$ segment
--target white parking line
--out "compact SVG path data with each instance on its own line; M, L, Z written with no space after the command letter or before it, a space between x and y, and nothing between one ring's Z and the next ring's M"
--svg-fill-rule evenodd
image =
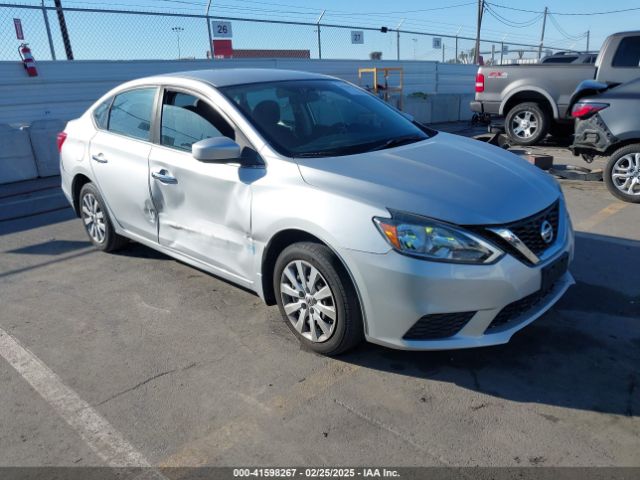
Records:
M55 410L82 438L89 447L110 467L150 467L149 461L138 451L104 418L76 393L64 384L59 377L38 358L0 327L0 354Z

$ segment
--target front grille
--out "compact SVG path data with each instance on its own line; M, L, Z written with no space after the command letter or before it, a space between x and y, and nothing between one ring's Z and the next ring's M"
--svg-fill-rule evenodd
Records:
M499 227L508 229L516 235L535 255L539 256L557 240L559 225L559 201L557 201L542 211L524 219L504 225L494 225L491 227ZM532 264L524 255L511 244L495 233L483 227L474 227L473 230L486 236L503 249L511 254L515 257L527 264ZM553 240L548 244L542 239L541 232L541 228L542 224L545 220L549 221L553 229L554 235Z
M475 314L477 312L455 312L457 313L434 314L423 316L409 329L403 337L406 340L429 340L446 338L454 335L460 331Z
M558 233L559 217L559 201L555 203L541 212L533 216L520 221L509 224L504 227L512 231L532 252L538 256L546 250L551 244L546 243L542 238L541 233L541 225L545 220L549 222L553 228L554 236L553 240L555 241Z

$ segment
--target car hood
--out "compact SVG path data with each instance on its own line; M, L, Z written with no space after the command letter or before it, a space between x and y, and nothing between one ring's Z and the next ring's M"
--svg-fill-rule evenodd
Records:
M561 196L558 184L552 177L512 153L479 141L444 133L439 133L430 139L396 148L340 157L296 159L305 182L319 189L345 196L379 207L410 212L461 225L501 224L524 218L544 209Z

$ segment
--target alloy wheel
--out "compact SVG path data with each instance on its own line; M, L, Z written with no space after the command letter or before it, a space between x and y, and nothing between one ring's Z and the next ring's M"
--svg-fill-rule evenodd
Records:
M528 139L534 136L535 133L538 129L538 125L539 121L534 112L526 110L518 113L511 119L511 127L514 134L519 138L524 139Z
M303 260L294 260L286 265L282 273L280 283L280 289L283 307L288 319L297 332L312 342L318 343L327 341L333 333L336 325L336 304L333 293L328 283L321 273L311 264Z
M106 227L104 214L98 201L92 193L86 193L82 199L82 216L85 227L89 235L95 242L100 244L104 242L106 234Z
M630 153L619 158L615 163L611 171L611 175L612 181L618 190L628 195L640 195L640 152L635 153Z

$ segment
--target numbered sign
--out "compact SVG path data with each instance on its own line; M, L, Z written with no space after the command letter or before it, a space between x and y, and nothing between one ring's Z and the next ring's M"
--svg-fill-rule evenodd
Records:
M434 37L432 41L432 48L435 49L441 49L442 47L442 38L440 37Z
M24 40L24 35L22 26L21 19L17 18L13 18L16 35L17 40Z
M232 27L231 22L217 21L212 21L213 33L214 38L232 38Z
M502 48L502 53L505 55L509 53L509 45L503 45Z
M364 32L362 31L351 31L351 43L354 44L364 44Z

